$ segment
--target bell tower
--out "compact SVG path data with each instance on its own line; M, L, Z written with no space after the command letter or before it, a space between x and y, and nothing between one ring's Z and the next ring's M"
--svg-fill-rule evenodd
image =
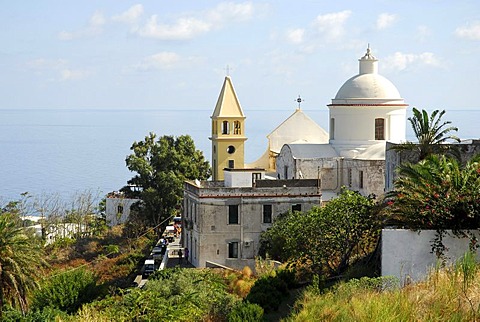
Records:
M210 139L212 142L212 176L214 181L220 180L224 180L223 168L244 169L244 149L247 138L245 135L245 117L242 109L234 89L230 76L226 76L218 99L213 113L211 117L212 121L212 130Z

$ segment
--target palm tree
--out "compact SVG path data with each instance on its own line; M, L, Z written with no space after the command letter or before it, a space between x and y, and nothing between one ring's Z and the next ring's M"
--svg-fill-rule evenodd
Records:
M27 308L27 294L37 286L35 278L38 274L39 267L43 266L45 262L42 256L42 248L33 235L19 225L18 216L10 212L3 212L0 208L0 318L5 304L9 304L20 309L25 312Z
M444 144L451 140L451 141L460 142L460 139L456 136L449 133L453 131L458 131L458 127L448 126L452 122L446 121L442 122L442 118L445 113L445 110L440 111L436 110L429 116L426 110L419 111L417 108L413 108L413 117L408 118L418 142L419 143L408 142L394 146L392 149L397 150L413 150L419 152L419 160L423 160L429 155L434 154L449 153L455 155L459 154L449 145Z
M457 236L464 236L461 230L480 229L480 169L480 155L476 155L463 165L454 158L443 155L437 155L433 154L415 164L409 163L402 164L398 169L399 177L395 182L395 190L387 194L386 203L386 210L390 215L391 220L413 229L434 229L440 232L450 228ZM470 236L472 242L476 243L475 237Z

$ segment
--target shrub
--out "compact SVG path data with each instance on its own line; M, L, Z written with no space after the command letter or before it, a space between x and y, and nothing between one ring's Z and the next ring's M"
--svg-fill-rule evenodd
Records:
M278 308L283 298L288 295L288 289L287 285L280 277L276 276L266 276L257 280L247 296L246 301L259 305L267 312L274 310L278 310Z
M46 307L50 307L71 313L76 312L81 305L94 300L99 295L100 289L96 283L97 277L91 272L82 268L63 272L53 276L46 280L37 292L35 292L32 305L34 309L40 310Z
M246 302L241 302L232 310L228 316L228 322L255 322L264 321L263 314L264 316L264 310L259 305Z

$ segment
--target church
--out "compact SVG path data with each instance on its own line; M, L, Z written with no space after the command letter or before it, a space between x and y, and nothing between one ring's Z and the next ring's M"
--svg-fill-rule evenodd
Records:
M253 268L260 243L260 233L269 228L277 215L289 211L306 211L335 197L343 185L366 195L383 195L385 185L385 148L387 142L399 143L405 141L406 111L408 106L392 83L378 73L378 62L368 47L365 55L359 59L359 73L346 81L329 104L329 127L328 132L321 128L299 108L267 136L268 142L266 152L250 165L245 162L246 118L230 77L226 76L211 118L212 166L212 181L186 182L184 192L184 246L190 249L189 261L197 267L220 265L239 269L247 265Z

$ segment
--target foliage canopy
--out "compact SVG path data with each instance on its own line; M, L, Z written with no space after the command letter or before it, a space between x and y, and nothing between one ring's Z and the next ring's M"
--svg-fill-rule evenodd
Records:
M155 226L174 214L176 208L180 206L183 195L183 185L185 180L206 180L210 175L210 168L201 151L196 149L192 138L186 134L178 137L168 136L157 137L155 133L151 133L142 141L133 143L131 147L132 153L126 159L127 168L137 174L126 183L141 189L137 191L131 191L128 186L122 189L131 197L140 198L142 202L137 205L137 215L140 215L146 224Z
M323 207L314 208L306 213L295 212L282 215L274 222L272 227L261 235L261 252L270 256L275 259L293 264L310 267L313 272L334 276L345 270L355 258L363 256L370 252L377 242L381 225L381 219L375 209L376 201L371 197L365 197L356 192L348 190L344 188L339 196L331 201Z

